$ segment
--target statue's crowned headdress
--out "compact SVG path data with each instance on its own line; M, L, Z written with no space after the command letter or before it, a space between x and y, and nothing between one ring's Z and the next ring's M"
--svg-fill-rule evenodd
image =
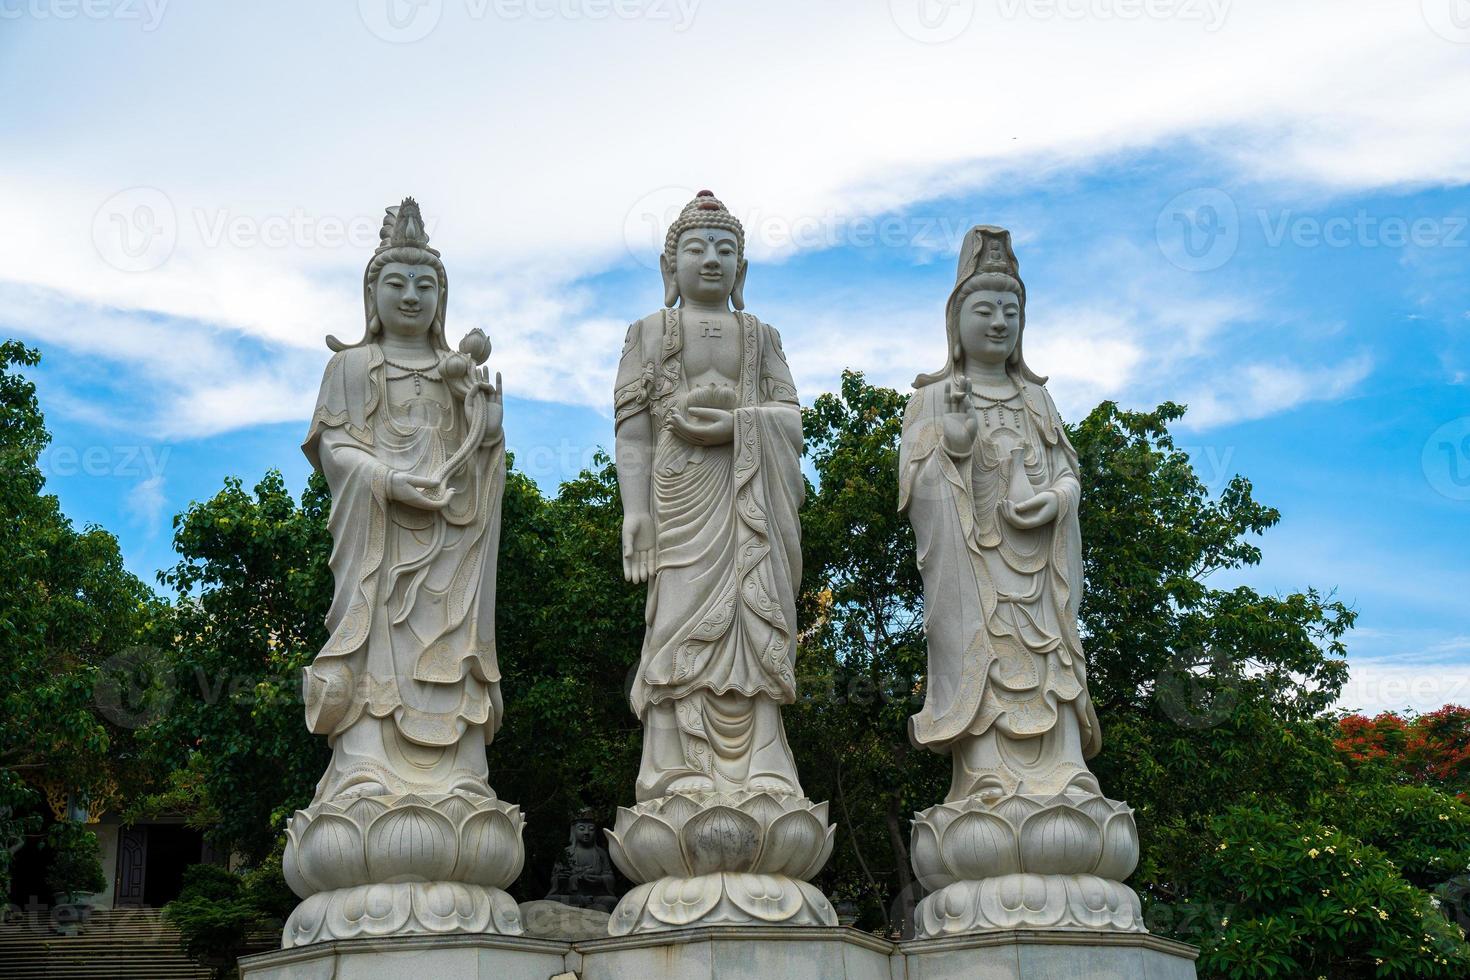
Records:
M1029 383L1044 385L1046 378L1035 373L1025 362L1023 351L1026 293L1009 230L995 226L976 225L967 233L961 247L954 287L945 308L946 331L949 350L949 363L938 371L919 375L914 384L918 387L950 380L959 369L962 353L958 330L958 316L961 302L976 289L1014 290L1020 301L1019 326L1020 332L1009 360L1011 372Z
M350 345L331 335L326 338L327 345L334 353L372 343L381 331L372 292L373 286L383 268L388 264L396 262L429 266L434 269L439 281L439 302L431 328L431 344L438 350L448 352L449 348L444 336L444 323L447 310L447 276L439 251L429 246L429 237L417 202L410 196L403 199L399 205L387 207L379 235L380 241L364 271L363 286L366 328L363 338Z
M737 242L737 257L743 258L745 239L742 223L714 196L711 190L701 190L682 210L680 214L671 224L666 235L664 250L665 255L672 266L680 236L686 231L697 228L711 228L727 230L734 234Z
M438 250L428 247L429 240L418 204L412 196L403 199L400 205L386 208L384 220L379 234L380 242L377 251L400 247L420 247L436 256L440 254Z
M1024 308L1025 288L1019 272L1019 263L1013 248L1010 231L994 226L979 225L972 228L967 234L962 246L956 274L956 290L975 276L991 274L1009 277L1020 287L1020 298Z

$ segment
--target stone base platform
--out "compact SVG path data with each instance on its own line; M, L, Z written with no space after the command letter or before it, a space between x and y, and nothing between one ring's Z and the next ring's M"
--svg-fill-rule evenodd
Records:
M397 980L404 977L431 977L435 980L1083 980L1195 980L1195 948L1151 935L1072 931L1016 931L893 943L847 927L729 927L689 929L571 943L494 935L411 936L321 943L241 959L241 980Z

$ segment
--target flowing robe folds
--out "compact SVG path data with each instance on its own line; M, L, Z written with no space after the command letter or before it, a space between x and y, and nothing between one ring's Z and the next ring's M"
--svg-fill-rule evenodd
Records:
M317 789L317 802L357 792L388 793L469 791L490 797L484 748L499 726L502 710L494 636L495 582L504 477L503 434L479 438L472 414L486 411L485 399L478 394L467 400L441 380L423 379L421 395L396 389L390 399L389 367L376 343L337 352L326 369L304 452L327 479L333 499L329 524L335 589L327 620L330 638L304 673L306 716L311 732L329 736L334 758ZM456 495L442 512L415 508L388 499L389 475L396 470L431 477L471 437L479 440L447 483Z
M925 702L910 722L911 741L954 757L951 802L974 794L1098 792L1084 761L1100 748L1099 726L1086 687L1085 662L1076 624L1082 585L1077 459L1046 389L1013 375L1018 392L1005 402L985 402L974 410L980 432L967 453L951 454L942 442L942 420L948 408L942 383L927 384L912 395L905 417L900 458L900 505L912 522L924 590L929 662ZM1018 496L1051 489L1057 494L1059 511L1054 521L1031 530L1014 529L998 512L1000 501ZM1024 477L1011 473L1016 446L1024 452Z
M742 339L733 443L704 448L684 442L669 428L669 416L690 394L681 361L683 341L679 309L668 309L631 325L614 390L617 423L650 411L653 440L650 507L656 530L655 566L648 590L645 641L629 701L645 727L644 752L637 788L639 801L663 796L674 781L689 777L721 792L758 785L801 793L794 766L777 707L795 701L795 590L801 574L798 510L805 491L799 464L802 442L798 398L775 331L748 314L737 313Z

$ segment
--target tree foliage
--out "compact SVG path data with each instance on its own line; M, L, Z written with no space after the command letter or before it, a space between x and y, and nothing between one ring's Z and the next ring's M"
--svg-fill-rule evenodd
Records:
M1280 518L1240 476L1212 495L1169 433L1181 406L1132 413L1106 402L1069 430L1081 462L1085 587L1081 624L1105 745L1093 765L1106 791L1136 808L1144 847L1132 885L1143 895L1151 929L1200 943L1204 977L1462 976L1468 960L1462 932L1445 917L1470 866L1470 810L1463 802L1468 711L1452 707L1420 719L1327 717L1346 675L1344 640L1355 613L1312 587L1282 595L1214 586L1212 576L1259 563L1262 537ZM141 807L185 812L215 845L245 859L246 875L199 871L173 914L200 956L218 955L293 902L278 874L283 822L310 799L328 751L303 725L299 673L322 643L330 588L327 487L314 476L298 500L273 471L248 490L237 478L175 519L176 566L163 577L175 599L165 611L119 569L115 543L101 531L71 532L33 465L46 436L28 383L0 370L0 439L7 461L0 501L27 530L0 545L0 635L17 713L0 717L0 810L26 788L12 759L56 760L80 786L126 729L91 710L96 662L139 635L164 638L141 686L140 743L159 784ZM924 696L923 599L909 523L897 510L897 458L905 396L851 374L803 413L810 479L803 520L799 699L785 718L808 796L830 801L840 841L818 884L836 900L857 902L865 927L902 933L921 894L909 871L908 816L943 797L947 760L909 746L905 724ZM492 786L527 811L527 870L515 887L520 899L539 898L572 814L590 806L606 824L630 797L642 738L625 699L642 640L644 591L621 580L620 510L614 466L602 457L549 498L512 467L507 479L497 601L497 640L508 714L489 753ZM32 352L7 344L3 365L35 363Z
M124 569L116 538L97 526L77 530L61 511L56 496L45 493L39 457L50 440L32 383L20 371L39 363L39 353L15 341L0 342L0 524L5 530L0 536L0 890L8 891L10 845L23 835L40 831L47 793L85 805L105 798L130 777L125 731L94 709L94 686L100 667L143 640L158 611L157 600L143 583Z
M1359 714L1347 715L1339 720L1336 746L1351 766L1374 771L1385 779L1408 784L1428 786L1458 795L1463 800L1470 800L1470 709L1459 705L1447 705L1435 711L1406 717L1395 712L1383 712L1371 719Z

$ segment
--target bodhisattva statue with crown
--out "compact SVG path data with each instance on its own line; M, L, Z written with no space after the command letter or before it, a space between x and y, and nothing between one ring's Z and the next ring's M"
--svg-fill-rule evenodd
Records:
M489 785L486 750L503 717L494 635L496 574L505 470L501 386L483 366L491 345L477 329L452 350L445 339L447 276L438 251L429 247L419 208L411 198L387 212L379 246L364 272L366 334L353 345L327 340L334 353L326 368L304 451L330 485L335 590L327 618L329 638L303 676L309 730L327 737L333 754L311 805L290 820L284 866L287 882L304 900L286 923L283 945L411 933L521 933L518 907L504 891L521 869L523 820L517 807L499 801Z
M624 511L623 558L626 578L648 585L645 640L630 700L645 733L634 807L621 809L608 839L614 861L638 886L622 898L609 926L614 935L696 925L783 923L835 925L831 904L807 881L824 865L833 844L825 805L804 798L779 710L795 700L796 594L801 568L798 511L805 488L799 464L803 433L796 391L776 331L744 311L745 245L742 225L709 191L701 191L670 226L660 261L667 307L633 324L627 333L615 386L616 456Z
M912 522L924 591L929 667L922 710L910 720L911 740L952 758L952 786L945 801L915 816L911 857L920 882L930 893L919 906L918 933L927 938L994 929L1055 928L1143 931L1138 897L1121 882L1136 867L1139 841L1131 809L1105 798L1085 761L1100 750L1099 724L1089 696L1077 618L1083 580L1078 514L1080 491L1077 459L1043 379L1028 367L1022 353L1026 295L1007 230L980 225L967 233L946 315L948 360L940 371L919 377L902 426L900 507Z

